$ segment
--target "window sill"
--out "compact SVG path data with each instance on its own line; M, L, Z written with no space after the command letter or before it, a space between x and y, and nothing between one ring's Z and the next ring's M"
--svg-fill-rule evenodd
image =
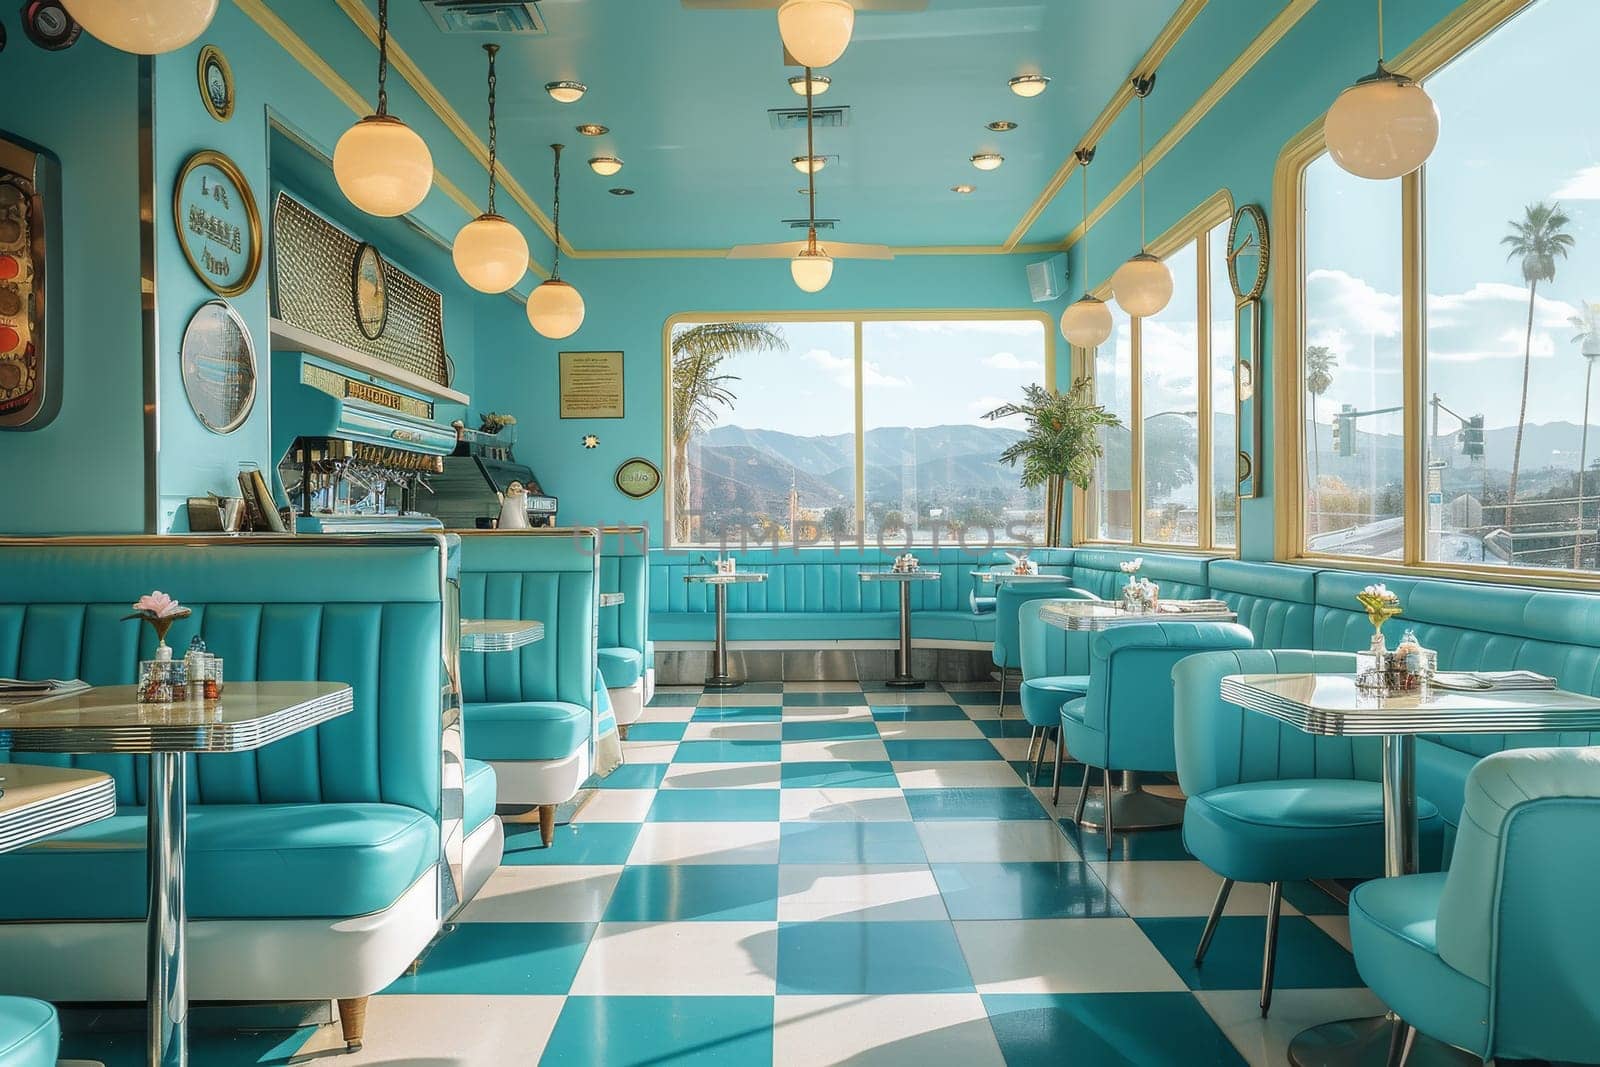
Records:
M1576 572L1546 569L1497 567L1419 563L1408 563L1362 558L1307 554L1278 562L1296 566L1398 575L1407 577L1432 578L1496 585L1529 587L1588 592L1600 592L1600 572Z

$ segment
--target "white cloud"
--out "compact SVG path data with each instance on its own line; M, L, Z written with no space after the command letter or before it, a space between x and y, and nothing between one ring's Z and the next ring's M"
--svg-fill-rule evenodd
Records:
M806 352L802 358L814 364L826 375L832 378L840 388L853 391L855 371L853 358L838 356L824 349L813 349ZM867 359L863 365L863 385L867 387L894 388L910 387L911 380L884 374L878 364Z
M984 366L997 370L1012 371L1039 371L1043 369L1041 363L1037 361L1019 359L1014 353L1007 351L1001 351L984 358L982 362Z
M1550 195L1557 199L1586 200L1600 200L1600 164L1583 168L1570 176Z

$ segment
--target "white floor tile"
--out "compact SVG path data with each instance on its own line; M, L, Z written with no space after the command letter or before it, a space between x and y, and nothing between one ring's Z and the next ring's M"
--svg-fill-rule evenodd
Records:
M1252 1067L1277 1067L1288 1062L1287 1050L1290 1042L1301 1031L1321 1023L1377 1015L1385 1010L1383 1003L1366 989L1328 990L1301 989L1275 989L1270 1016L1261 1018L1257 990L1197 991L1195 997Z
M701 708L724 707L777 707L782 705L782 695L777 693L751 693L736 689L729 691L707 691L702 695L699 703Z
M866 700L870 705L882 707L909 706L952 705L955 701L950 694L935 690L908 690L906 691L875 691L866 693Z
M872 721L871 707L863 703L858 705L836 706L785 706L782 712L784 721Z
M763 723L755 722L725 722L702 721L689 723L683 736L684 741L707 740L760 740L773 741L781 739L782 724L778 722Z
M764 789L775 790L781 788L781 768L778 762L752 762L748 763L680 763L672 765L662 781L662 788L677 789Z
M655 741L641 740L621 742L624 762L634 764L665 764L671 762L678 746L678 741Z
M513 1058L518 1062L535 1063L542 1056L565 1000L563 996L427 995L374 996L369 1003L362 1050L346 1054L337 1024L320 1029L298 1052L294 1062L330 1062L345 1067L396 1067L400 1065L466 1067L502 1067Z
M1185 991L1184 983L1131 919L1095 919L964 921L953 924L979 993L1072 993Z
M774 1067L818 1067L841 1064L853 1067L926 1067L931 1064L960 1064L964 1067L997 1067L1004 1062L980 997L968 993L918 996L779 996L775 1003Z
M1022 716L1015 696L1008 692L1005 714L1001 716L999 705L995 704L975 705L971 704L960 706L970 720L992 720L1004 718L1010 720L1021 720Z
M551 866L503 866L496 869L479 892L458 916L460 922L598 922L603 914L622 872L621 866Z
M581 964L571 990L573 995L775 995L777 935L775 922L678 922L674 923L604 923L599 926Z
M917 829L930 863L982 862L993 863L1024 862L1073 862L1080 859L1078 851L1054 823L1041 820L1014 821L931 821L917 823Z
M1346 949L1351 950L1350 928L1348 915L1318 915L1310 917L1311 921ZM1285 911L1288 911L1288 904L1284 903Z
M757 822L686 822L682 823L648 823L642 826L627 861L630 865L645 864L772 864L778 862L780 824Z
M980 739L985 737L974 723L967 720L935 721L931 722L880 720L877 725L880 737L886 740L925 740Z
M902 792L897 789L878 789L826 787L783 789L780 797L780 813L783 821L846 821L859 822L882 821L909 821L911 816Z
M948 913L928 865L785 865L779 871L778 921L858 920L870 921L944 920Z
M583 805L573 819L573 823L602 822L617 822L636 823L644 821L655 796L655 789L598 789Z
M640 721L647 723L686 722L691 719L696 709L692 706L652 706L644 709Z
M956 788L996 788L1016 787L1022 784L1014 770L1003 760L988 759L984 760L937 762L897 762L893 764L900 786L904 789Z
M870 738L853 739L804 741L788 741L783 743L780 756L784 762L817 762L842 761L887 762L889 757L882 741Z
M1118 861L1108 862L1091 860L1091 866L1129 915L1135 917L1208 916L1223 879L1197 861ZM1230 893L1225 915L1265 915L1268 899L1268 886L1257 883L1237 883ZM1298 913L1286 899L1282 905L1282 914L1291 915Z
M1030 758L1031 749L1035 746L1029 737L991 738L991 743L1005 760L1012 761L1019 761ZM1053 750L1046 746L1042 773L1047 776L1053 772Z

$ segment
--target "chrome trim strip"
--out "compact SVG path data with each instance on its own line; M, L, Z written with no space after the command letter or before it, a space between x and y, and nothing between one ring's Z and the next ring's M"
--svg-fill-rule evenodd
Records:
M154 144L155 132L154 57L142 56L138 59L140 247L141 277L141 326L143 381L144 528L147 533L157 534L160 521L159 459L160 455L160 356L156 261Z
M146 723L98 727L20 727L0 728L0 735L15 752L91 754L108 753L154 753L158 752L231 753L255 750L348 713L353 709L353 692L347 685L336 691L249 723L175 724ZM25 714L26 709L12 709L14 713ZM149 705L153 712L161 706Z
M508 623L513 628L495 631L475 630L468 629L476 623L485 624L485 620L463 620L460 639L460 651L470 653L495 653L510 652L543 640L546 628L542 622L530 620ZM494 624L491 620L488 625Z
M87 823L108 817L116 811L116 792L114 779L105 774L78 787L15 811L7 812L0 824L0 852L9 851Z
M1556 732L1600 729L1600 708L1547 708L1466 710L1461 708L1421 709L1401 711L1314 708L1255 688L1237 676L1227 676L1221 681L1220 694L1223 699L1287 723L1307 733L1326 736L1378 736L1425 733L1464 734L1484 734L1518 732Z

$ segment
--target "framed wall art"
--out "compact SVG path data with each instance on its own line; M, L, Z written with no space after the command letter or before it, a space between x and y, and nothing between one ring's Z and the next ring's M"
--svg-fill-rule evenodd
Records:
M625 418L623 352L564 352L559 353L559 417L563 419L618 419Z
M218 151L205 150L192 155L181 167L174 189L173 212L181 247L193 271L212 291L223 297L236 297L250 288L259 273L262 253L261 218L249 184L235 162Z
M363 241L356 249L352 263L352 301L358 328L368 340L376 341L383 336L388 318L387 284L384 261L376 246Z
M227 434L238 428L248 417L256 394L257 368L252 338L242 317L225 300L211 300L198 308L186 327L181 348L181 373L186 395L194 414L207 429L219 434Z
M643 457L635 457L626 461L618 467L614 477L614 483L617 489L625 495L635 500L644 499L651 495L660 487L662 479L660 469L651 461Z
M235 108L235 94L233 77L230 65L220 49L208 44L200 50L197 65L197 78L200 95L207 112L219 122L225 122L232 118Z

